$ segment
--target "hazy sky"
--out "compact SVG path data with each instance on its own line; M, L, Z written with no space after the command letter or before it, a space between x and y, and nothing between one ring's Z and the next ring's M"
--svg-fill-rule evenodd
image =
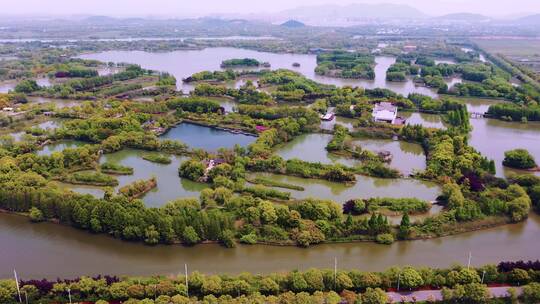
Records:
M123 15L132 15L145 16L154 15L177 16L198 16L211 14L240 13L238 14L253 13L276 12L281 10L300 6L326 4L330 3L343 5L353 3L391 3L408 4L417 8L430 15L440 15L464 11L495 16L501 16L517 14L527 14L540 13L540 0L273 0L269 1L263 0L1 0L2 6L2 14L24 14L55 15L78 14Z

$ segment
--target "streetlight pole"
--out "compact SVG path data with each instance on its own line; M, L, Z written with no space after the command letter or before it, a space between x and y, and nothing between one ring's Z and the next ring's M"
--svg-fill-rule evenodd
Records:
M469 252L468 263L467 269L470 269L471 260L472 256L472 254L473 253Z
M337 289L337 257L335 257L334 262L334 289Z
M24 291L25 297L25 303L28 304L28 300L27 293L28 292Z
M186 295L189 299L189 292L188 277L188 273L187 262L185 265L185 279L186 291Z
M486 272L485 269L482 274L481 284L483 284Z
M399 293L400 285L400 281L401 271L398 275L397 290Z
M22 299L20 289L19 282L16 271L14 268L14 274L17 290L19 301L19 303L22 303Z
M68 286L67 292L68 290L68 293L69 303L72 304L71 293L70 294L71 290Z

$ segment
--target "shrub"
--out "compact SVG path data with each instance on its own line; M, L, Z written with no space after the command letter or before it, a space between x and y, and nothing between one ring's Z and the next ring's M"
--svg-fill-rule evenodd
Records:
M389 233L384 233L386 234L380 234L376 236L376 242L380 244L390 245L391 244L394 242L394 237L393 235Z
M41 210L35 207L32 207L29 212L30 220L33 222L40 222L44 221L44 216Z
M536 167L535 159L527 150L523 149L517 149L505 152L505 157L503 161L503 165L513 168L522 169L530 169Z

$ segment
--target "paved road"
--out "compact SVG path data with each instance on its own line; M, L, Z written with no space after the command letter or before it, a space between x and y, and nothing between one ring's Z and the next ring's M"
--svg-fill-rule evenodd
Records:
M441 290L420 290L422 291L402 292L389 292L387 293L392 302L402 302L400 301L409 302L413 302L413 298L417 301L426 301L431 300L442 301L442 295ZM491 297L504 297L509 296L507 290L508 292L509 287L488 287ZM515 287L517 293L520 294L521 292L521 288Z

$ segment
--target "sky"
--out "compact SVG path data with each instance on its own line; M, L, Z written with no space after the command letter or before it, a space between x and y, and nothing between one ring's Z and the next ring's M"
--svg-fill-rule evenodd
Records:
M195 0L61 0L2 0L2 14L17 15L78 15L141 16L196 17L218 14L245 14L274 13L283 10L303 6L319 5L328 3L343 5L354 3L386 3L407 4L417 8L429 15L441 15L459 12L481 13L490 16L504 16L533 14L540 13L540 0L292 0Z

